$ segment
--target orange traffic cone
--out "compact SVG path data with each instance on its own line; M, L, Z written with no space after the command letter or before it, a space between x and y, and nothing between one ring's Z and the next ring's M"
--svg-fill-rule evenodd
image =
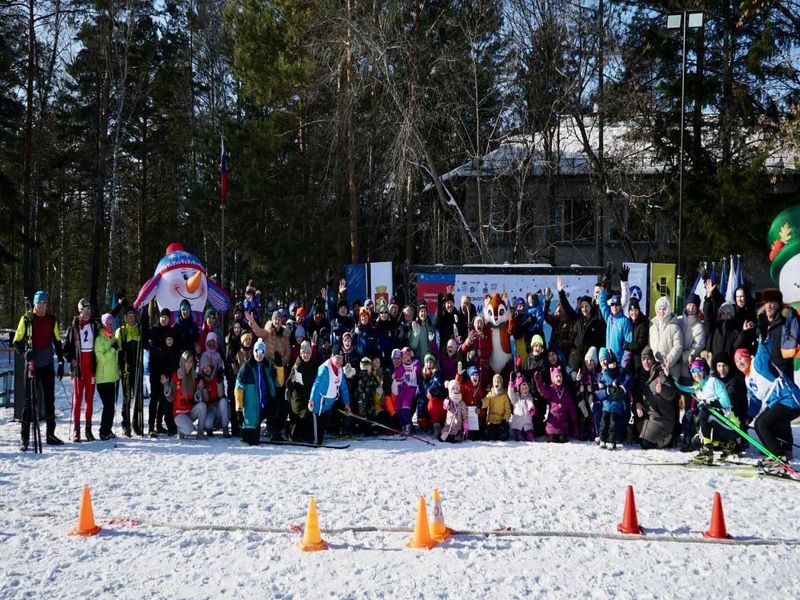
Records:
M730 539L731 537L727 532L725 522L720 492L715 492L714 497L710 525L709 529L703 533L703 537L715 539Z
M315 498L312 496L309 504L303 538L297 545L302 551L315 551L326 550L328 547L321 537L317 513Z
M75 529L70 532L70 535L89 536L95 535L101 531L101 527L97 526L94 519L93 510L91 500L90 491L88 486L84 486L82 496L77 525Z
M430 534L425 500L424 496L420 496L418 514L413 535L406 544L406 548L432 549L436 543L431 539Z
M430 522L429 530L431 539L437 542L443 542L451 536L452 530L445 526L439 492L438 488L435 488L433 494L433 502L434 506L433 521Z
M626 499L624 508L623 519L617 528L620 533L627 534L644 534L643 529L639 526L635 503L633 487L629 484L626 491Z

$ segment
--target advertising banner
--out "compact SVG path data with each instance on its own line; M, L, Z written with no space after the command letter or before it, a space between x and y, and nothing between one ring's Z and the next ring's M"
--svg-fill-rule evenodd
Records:
M648 316L655 316L655 303L658 298L666 295L669 299L674 312L676 306L675 302L676 284L675 280L676 274L676 268L674 264L656 263L651 263L650 268L651 275L650 284L650 300Z
M643 311L647 311L648 306L648 292L649 288L648 281L648 263L623 263L630 268L628 281L629 281L630 296L637 298ZM653 316L652 312L647 312L648 317Z
M373 262L369 263L370 275L371 298L372 298L376 307L383 303L389 304L389 299L393 296L392 273L392 262Z

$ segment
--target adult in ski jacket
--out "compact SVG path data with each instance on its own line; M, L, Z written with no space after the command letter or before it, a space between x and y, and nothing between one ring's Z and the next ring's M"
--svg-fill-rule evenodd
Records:
M237 417L240 421L242 440L252 445L258 445L260 436L260 425L266 414L266 410L270 403L275 401L276 387L270 364L265 355L266 351L266 344L260 339L254 344L252 356L241 365L237 376L235 394Z
M81 407L85 406L86 439L90 441L94 439L91 430L91 425L95 384L95 372L96 366L94 350L94 344L99 332L99 324L91 318L91 304L83 298L78 301L79 314L75 316L67 332L66 344L64 348L64 357L70 364L70 375L73 383L72 416L74 427L73 441L80 442L81 437L80 422Z
M103 326L95 340L94 351L97 366L95 376L97 387L103 406L100 423L99 438L104 441L116 437L112 431L116 400L117 382L120 376L119 370L118 343L113 330L114 318L110 313L106 313L100 318ZM87 440L92 439L91 430L91 420L86 422L86 434Z
M331 410L336 402L340 397L346 413L350 414L350 399L348 386L345 380L342 354L337 352L319 366L311 391L308 407L312 414L312 423L315 443L319 445L323 443L326 429L330 421Z
M59 327L55 317L47 311L48 297L44 291L36 291L33 308L21 317L14 335L13 343L18 353L24 356L29 374L26 380L26 402L22 414L22 422L20 450L27 451L29 442L33 413L32 399L44 396L46 428L46 443L51 446L64 444L55 434L56 421L55 416L55 375L61 380L64 370L64 359ZM54 351L58 359L58 370L53 369L53 357ZM35 388L30 385L35 382Z
M765 339L759 345L754 358L746 349L738 349L733 356L736 367L744 374L748 392L748 416L752 418L757 415L755 428L765 447L774 454L788 459L792 457L793 439L791 422L800 416L800 390L788 376L771 367L771 340ZM766 409L758 414L764 404Z
M136 435L143 435L140 412L142 405L143 366L142 362L142 334L140 326L137 322L136 311L131 304L126 312L125 321L116 331L115 335L117 347L120 351L120 366L123 396L122 417L122 424L124 432L127 437L131 437L131 425L133 422L133 430ZM134 418L131 422L131 401L133 397L134 403Z
M631 352L624 347L631 344L633 340L633 326L630 319L622 313L622 305L620 296L616 294L609 299L608 290L604 287L599 290L598 301L600 312L606 324L606 336L605 347L612 351L614 355L620 361L619 368L627 372L631 359Z

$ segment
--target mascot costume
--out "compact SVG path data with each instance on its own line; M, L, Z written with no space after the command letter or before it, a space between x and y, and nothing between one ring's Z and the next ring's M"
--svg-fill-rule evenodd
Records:
M165 255L158 264L154 276L143 285L134 303L134 309L139 310L148 305L154 297L160 310L167 308L172 312L173 323L177 318L181 301L185 299L190 302L193 317L198 326L202 326L206 302L219 312L225 312L229 306L228 294L213 281L207 278L205 267L194 255L186 251L181 243L171 243L166 249Z
M506 382L513 363L512 356L512 350L514 322L512 311L508 304L506 292L501 296L498 292L491 295L486 295L484 299L483 316L491 341L491 354L489 365L493 373L503 375Z
M795 205L781 212L773 221L768 233L767 241L770 248L770 277L778 286L782 294L784 304L795 311L795 318L798 318L797 312L800 305L800 205ZM800 383L800 352L796 352L794 360L794 377L795 383Z

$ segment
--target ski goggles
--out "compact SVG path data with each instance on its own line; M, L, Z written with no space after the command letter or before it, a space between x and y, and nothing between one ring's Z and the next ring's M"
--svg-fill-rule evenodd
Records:
M690 373L694 374L695 373L705 373L705 369L702 367L693 367L690 369Z

